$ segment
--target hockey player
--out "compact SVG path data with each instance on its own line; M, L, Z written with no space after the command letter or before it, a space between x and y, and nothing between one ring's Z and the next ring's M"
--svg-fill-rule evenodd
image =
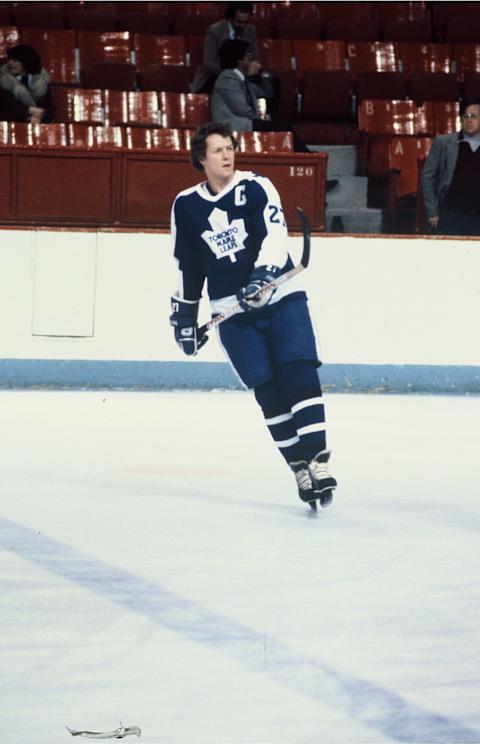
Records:
M170 319L178 345L186 355L195 355L209 337L199 334L197 319L203 285L206 279L212 312L216 316L240 302L240 311L218 326L219 339L226 355L244 386L253 390L273 439L295 476L300 498L315 510L317 499L324 508L330 503L336 482L328 470L329 453L326 443L324 406L317 368L320 364L305 292L298 286L296 278L256 295L276 277L294 266L287 250L287 230L279 194L269 179L253 173L235 170L235 151L237 143L228 125L213 122L199 127L191 141L191 157L194 168L206 174L206 181L179 193L172 207L172 227L173 248L180 272L179 290L171 299L172 312Z

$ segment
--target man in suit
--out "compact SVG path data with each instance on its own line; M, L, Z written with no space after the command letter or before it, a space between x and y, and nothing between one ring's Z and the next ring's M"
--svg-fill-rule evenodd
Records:
M241 39L248 42L252 56L248 71L249 76L255 75L260 71L260 66L255 27L249 22L253 11L253 3L247 2L228 2L226 8L225 19L217 22L208 27L204 41L203 62L197 69L189 90L194 93L211 93L216 79L221 71L219 52L223 42L229 39Z
M259 82L255 83L249 81L247 76L251 61L251 55L248 42L237 39L227 39L220 48L219 54L222 71L216 80L211 101L213 121L228 123L234 131L271 130L275 128L271 121L262 118L259 99L270 99L273 93L272 76L267 72L260 73Z
M480 98L463 99L460 109L462 127L461 132L437 136L433 142L421 175L421 183L424 202L430 229L440 234L451 235L480 235Z

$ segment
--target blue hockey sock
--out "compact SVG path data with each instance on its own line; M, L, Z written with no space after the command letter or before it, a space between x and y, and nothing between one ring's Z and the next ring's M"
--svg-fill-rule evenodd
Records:
M297 433L294 421L294 417L288 406L283 403L279 395L278 388L276 381L271 380L254 389L256 399L262 410L266 424L273 439L281 454L288 463L299 459L299 448L300 439Z
M297 451L301 454L299 459L309 462L319 453L326 450L326 435L325 410L321 386L316 363L309 360L299 360L280 367L277 374L281 398L285 403L293 418L292 424L295 429L298 439Z

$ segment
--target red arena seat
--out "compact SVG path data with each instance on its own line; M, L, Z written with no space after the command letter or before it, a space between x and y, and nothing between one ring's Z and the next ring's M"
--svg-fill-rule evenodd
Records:
M302 106L300 119L312 120L319 119L334 119L347 120L352 92L352 83L349 73L344 71L310 69L305 71L303 79L302 94Z
M275 39L267 38L258 40L258 49L260 58L264 67L270 70L292 70L293 47L291 39L283 38Z
M171 91L176 92L189 92L189 84L192 77L192 73L191 68L184 65L172 65L150 64L142 67L138 74L138 83L141 90Z
M359 105L358 112L358 120L359 130L371 134L412 135L416 134L417 107L413 101L401 100L397 101L393 100L365 100Z
M118 62L127 63L131 62L131 40L129 32L101 32L85 30L78 31L78 45L80 60L80 65L81 73L89 67L92 63L103 62Z
M463 94L465 98L480 97L480 72L471 70L464 73L463 89Z
M6 50L9 48L21 43L21 32L19 28L15 26L0 26L0 58L6 57Z
M412 42L399 43L399 56L401 60L404 73L408 76L415 72L430 73L437 72L448 73L452 72L453 66L453 56L451 44L435 44Z
M78 124L67 124L67 133L69 146L74 147L83 148L108 149L120 147L124 146L123 135L123 129L119 127Z
M158 64L181 65L186 64L186 55L187 51L186 38L183 36L160 36L145 34L134 34L133 44L137 68L141 68L148 64Z
M116 31L115 3L104 2L100 7L89 7L89 5L94 5L94 3L86 3L82 6L77 7L73 7L68 11L67 18L68 27L75 30L103 32L112 32Z
M384 41L403 42L418 42L429 43L432 39L432 32L429 18L415 20L387 20L383 28L382 37Z
M32 124L20 122L9 122L8 127L8 139L9 145L17 147L29 147L33 146L33 129Z
M163 149L176 151L185 149L182 133L181 129L171 128L148 128L126 127L125 131L126 145L129 149L145 149L152 150Z
M200 15L193 15L184 14L180 15L176 15L173 19L173 31L175 35L193 35L204 36L206 31L209 26L217 21L218 17L214 16Z
M105 123L111 126L116 125L144 126L151 127L160 126L159 104L157 93L153 91L137 91L131 92L111 90L104 90Z
M88 88L96 88L120 90L134 90L136 83L136 68L134 64L126 62L98 62L88 65L83 74L82 84Z
M64 28L64 20L62 3L50 3L50 4L39 2L34 3L28 2L20 2L16 4L13 12L15 25L22 28L36 28L52 30Z
M346 44L348 65L351 74L355 79L360 73L371 72L398 72L400 69L398 55L397 44L390 42L352 42Z
M67 132L67 125L64 123L48 123L44 124L32 124L32 142L33 146L42 147L64 147L68 145Z
M409 96L414 100L417 105L421 105L425 101L454 101L458 99L460 94L455 73L448 73L436 72L432 73L414 72L410 77L408 84L408 88Z
M459 103L450 101L426 101L421 107L418 107L417 120L417 133L433 136L440 134L447 134L460 130Z
M12 17L10 4L4 3L0 5L0 26L9 26L12 21Z
M442 1L433 4L433 29L435 37L441 41L446 39L446 31L448 18L459 17L463 18L467 17L474 18L478 16L478 2L448 2Z
M160 35L169 35L171 30L171 22L169 16L164 13L150 13L134 11L135 12L122 13L119 18L118 25L118 29L132 33L142 33ZM124 6L124 2L117 4L120 6Z
M55 87L52 90L55 109L55 118L57 122L76 123L85 123L102 125L104 122L104 117L102 91L98 88L93 90Z
M261 132L244 132L237 133L237 137L239 144L239 150L242 152L258 153L273 152L292 152L294 148L293 145L293 135L291 131Z
M357 100L370 99L391 99L399 100L405 98L407 92L405 79L403 73L397 72L368 72L359 74L356 88Z
M361 22L354 18L332 18L327 22L325 34L326 39L336 40L341 39L347 41L374 41L378 39L378 30L376 21L373 19L366 19Z
M210 97L205 94L189 94L169 92L161 92L159 95L160 107L162 119L162 126L169 128L183 128L196 127L209 121L211 117L210 108Z
M69 85L74 85L78 83L78 75L75 51L76 45L75 34L74 30L49 30L26 28L21 30L23 43L29 44L35 48L40 55L43 67L50 73L53 83Z
M463 80L466 73L480 73L480 44L455 44L453 54L456 66L457 77L461 80Z
M9 122L5 121L0 121L0 146L5 147L9 145Z
M316 4L318 11L323 24L325 24L331 19L354 19L362 22L374 18L375 14L375 4L371 2L320 2Z
M403 21L411 21L422 20L428 17L427 3L421 1L411 2L393 2L377 2L376 7L377 17L381 24L388 20Z
M448 17L445 32L445 42L470 43L477 43L480 38L480 19L477 17L458 17L456 13L454 17Z
M346 46L345 41L321 41L317 42L309 40L295 40L293 44L296 67L299 77L301 77L306 69L323 70L345 70Z
M389 144L389 169L395 171L399 174L396 182L395 194L397 198L416 193L417 189L418 175L418 159L426 159L431 145L432 139L428 137L394 137Z
M276 37L281 40L284 39L308 39L319 40L321 37L321 23L319 18L304 18L293 16L289 17L278 17L275 25L276 31Z

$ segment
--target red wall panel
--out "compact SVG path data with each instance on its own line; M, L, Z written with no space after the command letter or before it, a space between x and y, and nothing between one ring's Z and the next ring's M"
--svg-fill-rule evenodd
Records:
M86 157L75 154L43 153L30 154L23 151L17 156L16 215L21 220L38 221L42 224L48 224L49 220L82 224L89 223L109 223L114 221L115 217L113 206L115 198L115 187L113 175L113 155L103 156L91 153Z
M174 158L169 154L152 156L126 154L124 164L123 200L121 214L121 221L127 224L147 224L151 227L168 227L170 223L170 214L173 201L179 191L193 185L202 178L199 173L197 177L185 153Z
M169 228L172 202L178 192L203 180L202 174L192 168L188 152L147 151L122 149L108 150L51 148L17 147L0 151L0 224L51 226L73 226ZM314 231L325 231L325 187L327 156L321 153L281 153L277 154L238 154L238 168L268 176L277 188L282 199L289 229L298 229L302 227L295 207L303 207Z
M0 152L0 218L8 218L12 211L13 192L12 188L13 184L12 180L13 170L13 158L12 154L5 152Z

